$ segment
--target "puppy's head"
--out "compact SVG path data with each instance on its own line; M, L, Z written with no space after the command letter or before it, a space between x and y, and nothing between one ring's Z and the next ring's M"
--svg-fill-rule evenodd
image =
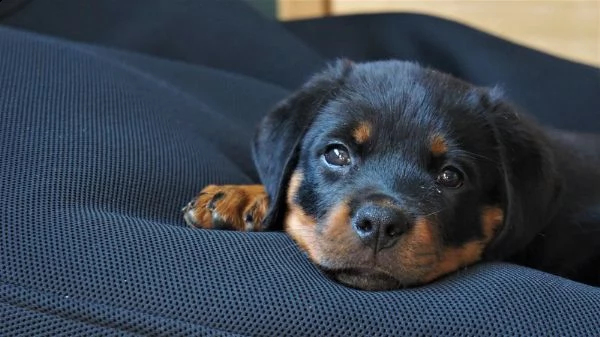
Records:
M544 146L543 135L497 95L444 74L409 63L394 61L359 64L341 61L314 78L265 118L255 142L255 158L262 179L272 199L268 224L285 223L285 229L316 265L337 280L352 287L375 290L398 288L426 283L483 259L499 259L515 253L530 241L543 223L556 190L552 158Z

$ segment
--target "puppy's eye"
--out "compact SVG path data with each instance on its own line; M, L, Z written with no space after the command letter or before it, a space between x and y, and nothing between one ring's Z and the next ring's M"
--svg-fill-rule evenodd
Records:
M445 187L450 188L457 188L462 186L464 179L462 173L457 169L453 167L449 166L444 168L441 173L437 177L437 182Z
M334 144L328 146L324 154L324 158L327 163L334 166L346 166L351 164L351 158L348 149L344 146L340 144Z

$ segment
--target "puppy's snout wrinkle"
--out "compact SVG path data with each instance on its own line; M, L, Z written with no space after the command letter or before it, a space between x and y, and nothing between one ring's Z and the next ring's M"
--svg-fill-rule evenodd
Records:
M399 237L409 229L409 223L408 219L402 211L396 207L371 203L367 203L358 209L352 220L352 225L354 230L364 244L376 251L391 247L396 243Z

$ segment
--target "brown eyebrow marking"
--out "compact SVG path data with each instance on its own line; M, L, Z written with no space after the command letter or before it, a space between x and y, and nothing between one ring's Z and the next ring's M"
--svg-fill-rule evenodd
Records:
M436 156L441 156L447 153L448 149L447 143L445 139L440 134L436 134L431 137L431 139L430 148L433 155Z
M370 138L371 134L371 124L368 122L364 121L359 123L357 127L353 130L353 136L355 140L358 144L362 144L364 143Z

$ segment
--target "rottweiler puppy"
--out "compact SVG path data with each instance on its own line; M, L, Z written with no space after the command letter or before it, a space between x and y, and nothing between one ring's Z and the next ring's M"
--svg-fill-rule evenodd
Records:
M312 78L296 92L276 106L259 125L253 145L253 156L263 185L210 185L183 209L185 221L194 227L251 231L284 229L316 265L335 280L352 287L368 290L385 290L425 284L479 261L505 260L594 285L600 285L600 139L599 135L570 133L543 127L521 112L495 89L477 87L449 75L408 62L388 61L361 63L340 60Z

